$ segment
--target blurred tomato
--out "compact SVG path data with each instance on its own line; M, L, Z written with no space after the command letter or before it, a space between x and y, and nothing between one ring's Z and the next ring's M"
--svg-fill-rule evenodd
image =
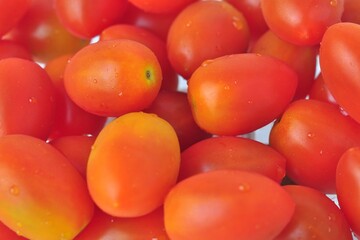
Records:
M129 0L132 4L146 12L159 13L164 13L175 12L181 10L191 3L197 1L195 0L178 0L174 1L164 0Z
M6 33L14 27L23 17L28 10L31 0L0 0L0 37Z
M360 24L360 1L356 0L344 0L344 11L342 15L342 21L345 22L351 22L355 23Z
M316 78L309 92L309 98L312 99L319 100L330 103L337 104L332 94L324 82L321 72Z
M22 59L32 60L32 56L30 52L30 51L20 44L16 42L9 40L0 40L0 59L2 59L11 57L24 58Z

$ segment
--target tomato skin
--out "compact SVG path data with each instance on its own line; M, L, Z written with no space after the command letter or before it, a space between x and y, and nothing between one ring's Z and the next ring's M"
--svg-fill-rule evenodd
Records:
M288 185L283 188L289 193L296 204L294 215L289 223L281 233L274 240L305 239L319 239L336 240L341 239L348 240L352 239L350 228L344 215L335 203L324 194L312 188L299 185Z
M1 0L0 3L0 36L4 35L6 33L20 21L27 11L30 5L30 0L15 0L11 1L5 0Z
M264 55L268 55L279 59L283 61L295 70L298 75L298 84L294 99L305 98L308 94L311 87L314 81L315 72L316 68L316 59L318 52L318 48L313 46L300 46L292 44L283 40L276 36L273 32L269 30L261 36L259 38L254 44L251 49L251 52L260 54Z
M324 82L321 72L316 78L309 92L309 98L312 99L318 100L335 104L337 104L332 94L325 83Z
M175 1L163 0L129 0L132 4L146 12L148 12L160 14L166 13L175 12L179 11L184 8L191 3L197 1L195 0L179 0Z
M248 133L268 124L281 114L293 98L297 84L297 76L294 70L281 61L271 57L255 54L248 53L244 54L236 54L222 57L204 62L194 73L188 82L188 98L191 105L194 118L197 123L201 128L210 133L220 135L236 135Z
M280 0L261 0L262 11L266 22L270 29L280 37L286 41L299 45L318 45L322 39L324 33L328 27L341 21L341 17L344 10L344 0L336 0L332 1L328 0L310 0L306 1L300 0L290 0L286 1Z
M72 55L63 55L47 62L44 69L47 72L51 79L55 88L56 100L56 112L55 121L48 139L53 139L64 136L75 135L83 135L88 134L96 136L105 124L107 118L89 113L77 106L69 97L65 89L64 82L64 72L68 62L71 58Z
M248 47L250 34L246 20L242 14L230 4L224 1L198 1L191 4L179 13L173 22L169 30L167 41L168 55L170 62L177 73L187 80L195 70L200 66L203 61L229 54L241 53L246 51Z
M360 212L359 201L360 200L359 185L360 159L360 150L358 146L349 149L342 154L338 163L336 171L336 190L338 198L339 204L349 223L353 231L358 235L360 234L360 220L359 216Z
M39 139L30 136L22 135L7 135L0 138L0 174L1 178L0 185L0 220L6 225L18 234L30 239L46 240L53 239L73 239L89 222L93 214L94 205L90 197L84 180L76 170L60 152L50 145Z
M66 136L60 137L50 141L49 143L61 152L72 164L80 173L86 180L86 169L89 156L92 146L96 138L92 136L74 136Z
M100 40L125 39L133 40L143 44L152 50L156 56L161 66L163 78L162 85L161 84L162 89L176 90L178 85L178 77L174 70L173 70L167 57L167 53L166 44L161 38L157 36L153 33L143 28L132 25L126 24L117 24L109 27L103 30L100 35Z
M114 120L104 127L96 139L89 157L87 169L87 178L89 190L97 206L105 212L113 216L122 217L136 217L145 215L149 213L162 205L166 194L176 182L180 164L180 149L178 139L175 131L169 123L154 114L150 114L142 112L132 112L121 116Z
M189 103L187 100L187 94L182 92L169 91L161 90L158 95L150 107L147 108L143 111L155 114L169 122L174 128L177 134L179 141L181 150L184 150L193 144L201 140L206 138L211 137L211 135L199 128L199 127L194 120Z
M3 38L15 41L26 47L33 54L33 59L38 62L45 63L49 60L64 54L72 54L74 53L86 45L89 41L78 38L73 35L66 30L57 17L54 9L52 0L32 0L28 10L20 22L5 35Z
M11 57L24 58L22 59L32 60L32 56L30 52L30 51L20 44L10 40L0 40L0 59L2 59Z
M344 11L342 15L342 22L351 22L355 23L360 24L360 16L359 11L360 13L360 2L356 0L345 0L344 3Z
M166 230L171 240L214 239L251 239L255 240L266 239L273 239L285 226L289 222L294 211L295 205L291 198L280 185L268 178L262 175L245 171L233 170L219 170L198 174L181 181L169 192L164 203L165 225ZM269 201L268 195L271 195L271 201ZM281 207L281 211L277 210Z
M287 174L292 180L298 184L312 187L326 193L335 193L335 185L336 167L342 153L349 148L360 144L360 125L351 118L342 114L336 105L315 100L299 100L292 103L283 114L279 122L274 125L270 133L270 145L285 156L287 159Z
M32 61L18 58L7 58L0 60L0 136L8 134L25 134L44 139L47 138L53 125L55 114L55 97L54 88L49 77L46 73L39 65Z
M101 33L103 29L118 22L127 9L128 0L94 0L90 1L84 0L54 0L54 4L57 16L63 25L73 34L81 38L90 39Z
M27 239L23 237L16 234L16 232L10 229L0 221L0 235L3 239L10 240L25 240Z
M75 54L67 64L64 75L64 80L65 88L71 100L84 110L97 115L104 116L119 116L128 112L142 110L150 105L155 98L161 86L162 78L162 74L160 65L155 55L149 48L142 44L132 40L121 39L116 40L100 41L85 47Z
M360 104L357 100L360 93L360 84L357 77L360 75L360 70L358 67L360 63L360 53L353 50L358 48L358 43L360 40L360 27L358 24L350 23L338 23L328 28L324 35L320 49L320 65L324 82L325 82L336 101L348 114L358 122L360 122Z
M254 140L239 137L219 136L199 141L182 152L179 179L181 180L199 173L222 169L232 169L252 171L262 174L280 183L285 175L285 171L286 159L279 153L270 147Z
M163 210L162 206L154 211L144 216L139 217L127 218L119 218L111 216L105 213L98 209L96 209L94 217L90 223L74 240L80 240L119 239L123 240L148 239L165 240L169 240L164 228Z

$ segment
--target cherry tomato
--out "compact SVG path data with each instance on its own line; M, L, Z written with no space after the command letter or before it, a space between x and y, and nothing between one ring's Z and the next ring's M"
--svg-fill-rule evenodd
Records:
M4 224L17 233L25 238L41 240L58 239L71 240L91 221L94 206L86 187L86 183L82 177L64 156L53 147L43 141L33 137L24 135L7 135L0 138L0 199L0 219Z
M146 12L159 13L164 13L175 12L180 10L184 8L189 4L196 1L197 0L178 0L174 1L164 0L129 0L132 4Z
M16 232L10 229L0 221L0 235L3 239L10 240L25 240L27 239L23 237L18 235Z
M167 53L166 44L162 39L151 32L143 28L132 25L126 24L117 24L109 27L103 30L100 35L100 40L125 39L133 40L143 44L152 50L156 56L161 66L163 78L162 85L162 89L176 90L178 85L178 77L174 70L173 70L167 57Z
M319 100L335 104L337 104L332 94L324 82L321 72L316 78L309 92L309 98L312 99Z
M117 23L125 12L127 7L127 0L54 0L55 9L58 17L62 24L73 34L81 38L90 39L101 33L102 30L111 25Z
M188 148L182 152L179 179L181 180L196 174L221 169L234 169L252 171L262 174L280 183L285 175L285 169L286 159L279 153L270 147L259 142L253 140L240 137L235 137L221 136L206 139L198 142Z
M71 100L83 109L91 113L103 116L119 116L125 113L133 111L139 111L149 106L155 98L160 88L162 80L162 75L161 68L157 59L153 52L144 45L132 40L119 39L115 40L102 41L86 46L74 55L69 62L65 70L64 79L65 88Z
M309 0L305 1L301 0L261 0L262 11L266 22L270 29L281 38L294 44L303 45L318 45L322 39L323 35L327 28L333 24L340 22L344 9L344 0Z
M360 63L360 53L354 49L358 49L358 43L360 40L360 25L353 23L338 23L328 28L325 34L320 47L320 65L324 82L325 82L336 101L348 114L358 122L360 122L360 104L357 100L360 93L360 83L357 78L360 74L360 68L358 67Z
M48 137L54 122L55 114L55 98L54 87L44 69L32 61L18 58L7 58L0 60L0 136L14 133L29 135L44 139Z
M187 97L186 93L180 92L168 91L160 91L153 103L143 111L153 113L164 119L170 123L174 128L177 134L179 141L181 150L185 149L191 145L203 139L210 137L211 135L200 129L196 123L195 123Z
M360 148L358 146L349 149L342 154L338 163L336 171L336 191L338 198L339 204L349 223L353 231L358 235L360 235L360 208L359 204L360 198L359 190L360 186L359 176L360 170Z
M67 31L63 25L59 21L53 7L53 0L31 0L31 5L25 15L17 25L9 32L3 38L8 39L18 42L27 48L32 53L34 60L42 63L46 63L49 60L64 54L72 54L85 46L89 42L76 37Z
M342 15L342 21L345 22L351 22L355 23L360 24L360 2L357 0L344 0L344 11Z
M225 0L230 3L241 12L242 12L249 26L252 38L256 39L257 38L268 30L268 27L263 16L262 10L261 7L261 1L259 0Z
M249 30L246 20L241 12L225 1L217 1L212 0L208 1L198 1L191 4L180 12L172 24L169 30L167 42L169 60L176 72L187 80L195 70L200 66L203 61L228 54L241 53L247 50L249 42Z
M195 175L180 182L170 191L166 198L164 205L164 210L165 228L171 240L180 240L203 239L212 240L225 239L229 240L248 239L256 240L265 239L273 239L287 225L291 218L295 209L295 205L289 194L278 184L272 180L262 175L245 171L233 170L218 170Z
M284 113L278 123L273 126L270 133L270 145L284 155L287 160L287 174L295 183L315 188L325 193L335 193L335 173L337 164L342 153L351 147L360 145L360 125L348 116L342 114L337 105L315 100L299 100L292 103Z
M164 228L163 209L161 207L144 216L139 217L127 218L119 218L111 216L105 213L98 209L95 211L95 215L90 223L74 240L90 240L109 239L117 240L115 239L128 240L144 239L155 240L169 240Z
M86 172L87 164L91 148L96 138L92 136L63 136L65 137L60 137L49 142L53 146L61 152L73 165L80 173L86 180Z
M281 39L271 31L268 31L260 37L254 44L250 52L267 55L280 59L286 63L295 70L298 75L298 84L296 92L294 98L297 99L304 98L307 96L310 89L314 81L316 66L316 59L318 52L318 48L311 46L300 46L292 44Z
M290 222L281 233L274 240L305 239L316 239L339 240L339 239L346 240L352 240L352 237L349 225L344 215L337 205L334 202L321 192L309 187L298 185L289 185L283 187L291 196L296 203L295 212Z
M145 215L149 213L162 205L166 194L176 182L178 174L180 162L180 149L178 139L175 131L169 123L154 114L150 114L141 112L132 112L121 116L111 122L101 131L96 139L90 154L87 169L87 180L90 193L97 205L104 211L112 216L125 217L136 217Z
M51 60L46 64L44 68L50 77L55 87L56 95L56 115L54 125L49 136L49 140L63 136L74 135L85 135L83 134L97 135L104 125L107 119L106 117L95 115L83 110L74 103L69 97L65 89L64 84L64 72L71 55L63 55Z
M204 62L193 74L188 83L188 97L195 120L201 128L213 134L222 135L237 135L251 132L269 123L279 116L290 102L293 99L297 84L297 76L294 70L281 61L272 57L246 53L226 56Z
M24 58L22 59L32 60L32 56L30 52L30 51L20 44L16 42L9 40L0 40L0 59L2 59L11 57Z
M31 0L14 0L10 1L6 0L1 0L0 3L0 36L1 36L8 32L12 28L20 21L27 11L30 5Z

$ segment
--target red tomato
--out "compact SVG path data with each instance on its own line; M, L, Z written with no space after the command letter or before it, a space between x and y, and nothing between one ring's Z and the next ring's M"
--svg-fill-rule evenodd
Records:
M85 38L90 39L101 33L102 30L111 25L117 23L125 12L127 7L127 0L58 0L54 0L55 8L58 17L62 24L73 34L81 38Z
M146 12L159 13L166 13L179 11L189 4L196 1L197 0L178 0L174 1L164 0L129 0L132 4Z
M315 80L309 92L309 98L312 99L319 100L335 104L337 104L332 94L324 82L323 78L321 73L320 73Z
M349 225L346 220L343 213L334 202L322 193L312 188L299 185L289 185L284 187L284 188L291 196L296 204L295 212L290 222L281 233L273 240L306 239L347 240L352 240L352 236Z
M0 40L0 59L2 59L11 57L24 58L22 59L32 60L32 56L30 52L30 51L20 44L16 42L8 40Z
M152 32L160 37L165 41L167 38L168 31L172 23L176 16L177 16L178 12L162 13L163 14L146 12L130 4L126 12L121 20L121 22L144 28Z
M268 31L259 38L254 44L250 52L267 55L277 58L283 61L295 70L298 75L298 84L296 92L294 98L296 99L305 98L307 95L314 81L316 66L316 59L318 52L318 48L311 46L300 46L292 44L281 39L271 31Z
M25 240L27 239L23 237L18 235L16 232L10 229L0 221L0 236L5 240Z
M140 240L144 239L149 240L169 240L164 228L163 209L160 207L154 211L144 216L139 217L127 218L119 218L111 216L99 210L96 211L94 216L90 224L73 240L95 240L104 239L115 240Z
M283 114L279 122L274 125L270 133L270 145L284 155L287 159L287 175L298 184L312 187L326 193L335 193L335 173L337 164L342 153L351 147L360 145L360 125L348 116L343 115L336 105L315 100L299 100L292 103Z
M265 20L271 30L281 38L294 44L303 45L318 45L322 39L323 35L327 28L333 24L340 22L344 8L344 0L286 0L288 1L280 0L261 0L261 6Z
M261 1L259 0L225 0L230 3L241 12L242 12L245 17L249 27L252 37L256 39L258 37L264 33L268 30L268 27L263 16L263 14L261 8Z
M64 84L64 72L71 55L63 55L51 60L45 65L45 69L52 81L55 87L56 95L56 115L54 125L50 134L49 138L52 139L63 136L74 135L85 135L83 134L97 135L104 125L107 118L101 116L95 115L85 111L79 107L72 101L70 99L65 89Z
M55 116L54 87L45 71L37 64L32 61L18 58L8 58L0 60L0 136L8 134L24 134L33 136L44 139L47 138L53 125Z
M360 184L359 178L360 170L360 148L358 146L349 149L341 155L336 171L336 191L338 198L339 204L349 223L353 231L358 235L360 235L360 208L359 204L360 198L360 192L359 194Z
M360 13L359 15L360 9L360 2L357 0L344 0L344 11L342 17L342 21L345 22L351 22L355 23L360 24Z
M133 40L143 44L152 50L156 56L161 66L162 70L163 79L162 84L162 89L176 90L178 85L178 77L174 70L173 70L167 57L167 53L166 44L162 39L151 32L143 28L132 25L126 24L116 24L118 25L113 25L103 30L100 35L100 40L126 39Z
M360 102L357 100L360 94L360 83L358 79L360 75L360 52L356 51L360 38L360 27L358 24L350 23L339 23L329 27L324 36L320 49L320 65L324 81L338 104L353 118L360 123Z
M187 97L186 93L181 92L167 91L160 91L156 98L150 107L145 109L146 112L153 113L157 115L170 123L174 128L177 134L179 141L181 150L185 149L191 145L201 140L211 136L211 135L200 129L196 123L195 123Z
M221 169L233 169L251 171L262 174L280 183L285 175L285 169L286 159L276 151L270 147L259 142L253 140L240 137L232 137L222 136L206 139L198 142L183 151L181 155L181 161L179 177L180 180L202 172L206 172Z
M6 33L12 28L20 21L27 11L29 7L31 0L0 0L0 36L4 35Z
M70 98L79 106L86 111L95 114L105 116L119 116L125 113L133 111L139 111L149 106L155 98L160 88L162 80L162 75L161 68L157 59L153 52L143 44L130 40L120 39L122 40L113 40L101 41L87 46L82 49L73 56L67 65L64 76L64 80L65 88Z
M195 121L203 129L213 134L222 135L237 135L251 132L269 123L279 116L290 102L293 99L297 84L297 75L290 67L281 61L271 57L254 54L236 54L218 58L204 62L193 74L188 83L188 98L191 105Z
M134 217L146 215L162 205L166 194L176 182L178 174L180 162L180 149L176 133L169 123L154 114L150 114L141 112L132 112L121 116L108 124L100 133L96 139L90 154L87 169L87 178L89 190L96 204L104 211L112 216L125 217Z
M213 240L225 239L227 240L250 239L254 240L273 239L289 223L294 211L295 205L289 194L278 184L272 180L262 175L238 170L218 170L192 176L178 183L169 193L166 198L164 206L165 228L171 240L196 240L200 239Z
M95 140L95 137L89 136L64 136L50 141L50 144L60 151L72 164L80 173L86 180L86 172L87 164L91 148Z
M81 48L85 46L88 42L78 38L69 33L59 21L53 7L53 0L31 0L31 5L25 15L21 20L9 33L5 35L5 38L18 42L29 49L36 61L44 63L49 60L64 54L73 54Z
M187 80L195 70L200 66L203 61L228 54L241 53L247 50L249 42L249 30L246 20L241 12L225 1L198 1L191 4L180 12L172 24L169 30L167 42L169 60L176 72L177 72Z
M94 206L86 187L86 183L82 177L63 155L50 145L36 138L24 135L8 135L0 138L0 199L0 221L17 233L25 238L41 240L58 239L71 240L88 224L92 217Z

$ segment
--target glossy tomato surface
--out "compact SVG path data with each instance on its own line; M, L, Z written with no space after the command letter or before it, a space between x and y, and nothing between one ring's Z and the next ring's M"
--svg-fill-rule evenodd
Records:
M268 124L281 114L292 100L296 90L298 78L294 70L281 61L272 57L250 53L225 56L204 62L194 73L188 82L188 98L191 105L194 118L197 123L201 128L210 133L220 135L236 135L248 133Z
M178 174L180 162L180 149L178 139L175 131L169 123L156 115L142 112L132 112L121 116L109 123L100 133L96 139L90 154L87 169L87 180L90 193L97 205L104 211L112 216L123 217L136 217L146 215L162 205L165 197L168 192L176 182Z
M326 193L335 193L335 175L336 169L339 159L343 152L349 148L360 144L360 125L351 118L345 115L340 111L339 107L333 104L315 100L299 100L294 102L289 106L280 119L272 128L270 134L270 145L284 155L287 159L287 175L298 184L312 187Z
M360 25L353 23L338 23L328 28L325 34L320 47L320 65L324 82L325 82L336 101L348 114L358 122L360 122L360 103L356 100L360 93L360 82L358 77L360 74L360 68L358 67L360 63L360 53L354 49L358 49L358 43L360 40Z
M87 189L85 181L77 171L63 155L52 146L39 139L24 135L8 135L0 138L0 199L0 219L5 225L25 238L42 240L57 239L71 240L89 223L92 217L94 206Z
M220 136L202 140L194 144L182 152L179 179L183 179L199 173L222 169L236 169L256 172L264 175L278 182L281 182L285 175L285 171L286 159L279 153L270 147L259 142L249 139L240 137Z
M162 74L161 67L155 54L146 46L136 41L124 39L102 41L86 46L75 54L67 64L64 75L64 80L65 88L71 100L84 110L102 116L118 116L133 111L139 111L149 106L155 98L161 86L162 78Z
M360 185L359 177L360 169L360 149L358 146L350 149L343 153L339 161L336 171L336 189L340 206L346 217L353 231L358 235L360 235L360 208L358 203L360 198L360 191L359 193Z
M167 232L171 240L186 240L205 239L212 240L225 239L229 240L248 239L258 240L262 239L273 239L286 225L290 220L295 208L295 204L288 193L277 183L270 179L264 176L259 174L236 170L219 170L192 176L178 183L170 192L167 196L164 204L165 226Z

